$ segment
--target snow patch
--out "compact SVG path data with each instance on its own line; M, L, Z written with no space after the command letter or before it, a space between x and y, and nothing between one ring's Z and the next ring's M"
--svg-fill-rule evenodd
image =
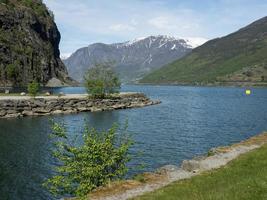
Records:
M137 38L133 40L126 42L125 45L131 45L138 42L143 40L147 38L145 37L141 37Z
M60 56L61 59L64 60L68 59L72 54L70 53L62 53Z
M190 38L186 38L184 39L187 45L192 46L190 47L195 48L199 46L200 46L208 41L206 38L194 37L188 37Z

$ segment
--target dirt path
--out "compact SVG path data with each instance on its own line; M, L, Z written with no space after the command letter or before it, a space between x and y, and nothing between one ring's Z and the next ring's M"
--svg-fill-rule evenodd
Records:
M58 95L44 96L36 96L35 99L46 99L48 100L53 99L59 99L57 98L64 99L71 99L75 98L76 99L80 99L87 98L88 96L88 94L65 94L59 97ZM28 96L21 96L7 95L3 95L5 96L0 96L0 100L29 100L33 98L34 97ZM117 94L122 97L128 95L140 94L141 93L131 92L124 92Z
M196 158L191 160L187 160L182 163L181 167L169 165L159 169L157 173L150 173L144 174L145 179L145 183L137 182L139 181L129 180L112 184L110 187L102 188L90 195L90 199L97 200L124 200L138 196L148 192L151 192L167 185L173 182L178 180L187 179L200 174L203 172L222 167L242 154L244 154L250 151L258 148L267 143L267 133L263 133L247 140L227 147L221 147L214 149L210 152L211 155L200 158Z

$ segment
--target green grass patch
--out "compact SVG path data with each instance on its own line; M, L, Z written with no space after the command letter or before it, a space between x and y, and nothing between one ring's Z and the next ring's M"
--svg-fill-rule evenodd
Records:
M267 199L267 144L261 148L240 156L239 158L231 162L226 166L222 168L201 174L190 179L176 182L168 186L156 191L134 199L137 200L206 200L262 200Z
M6 97L10 96L14 97L15 96L22 97L24 96L19 93L11 93L7 94L3 93L0 93L0 98L1 96ZM45 96L49 97L50 96L63 96L58 94L53 94L47 96L47 95L44 93L38 93L36 96L36 97L41 96ZM23 97L33 97L31 95L27 94Z
M0 93L0 96L22 96L18 93L11 93L7 94L3 93Z

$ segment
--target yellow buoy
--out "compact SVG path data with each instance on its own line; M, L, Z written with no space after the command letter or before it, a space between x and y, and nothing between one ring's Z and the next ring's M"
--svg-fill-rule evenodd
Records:
M251 94L251 90L247 89L245 93L247 94L245 95L250 95Z

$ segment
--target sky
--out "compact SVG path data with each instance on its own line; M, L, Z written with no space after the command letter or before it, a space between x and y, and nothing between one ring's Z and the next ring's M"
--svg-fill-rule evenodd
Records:
M212 39L226 35L239 29L258 19L267 15L267 0L44 0L48 8L54 12L57 25L61 34L61 39L60 48L62 57L66 57L80 48L96 42L109 43L113 43L122 42L152 35L167 35L179 38L201 38Z

